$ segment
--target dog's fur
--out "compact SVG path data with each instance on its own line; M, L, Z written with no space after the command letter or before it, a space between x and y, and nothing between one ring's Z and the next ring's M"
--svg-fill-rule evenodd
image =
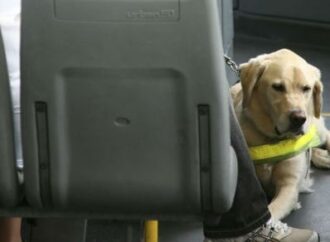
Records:
M274 219L281 219L287 215L294 209L299 208L298 196L299 192L310 192L311 180L309 174L309 166L311 158L315 166L325 168L330 168L330 135L321 116L323 86L321 82L321 73L318 69L290 50L282 49L269 54L264 54L250 60L246 63L240 65L240 77L241 81L231 88L231 92L236 113L247 142L249 146L254 146L272 143L285 139L294 137L307 131L310 125L314 123L322 140L325 144L326 150L314 148L310 157L308 150L299 154L292 158L281 161L275 164L256 165L256 172L264 188L273 198L269 206L270 211ZM289 114L296 112L306 117L306 121L300 130L291 131Z

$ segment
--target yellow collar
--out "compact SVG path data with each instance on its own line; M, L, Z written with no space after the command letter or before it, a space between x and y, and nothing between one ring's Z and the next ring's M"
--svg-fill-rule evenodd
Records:
M273 144L269 144L249 147L249 152L251 157L254 161L255 164L275 163L276 162L292 157L309 148L314 147L321 145L321 141L317 133L317 129L316 129L315 125L312 125L307 133L291 139L283 140L277 143Z

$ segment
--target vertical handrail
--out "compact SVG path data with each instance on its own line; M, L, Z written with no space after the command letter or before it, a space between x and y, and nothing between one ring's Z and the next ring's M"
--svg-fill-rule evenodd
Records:
M149 220L145 221L145 242L158 242L158 221L156 220Z

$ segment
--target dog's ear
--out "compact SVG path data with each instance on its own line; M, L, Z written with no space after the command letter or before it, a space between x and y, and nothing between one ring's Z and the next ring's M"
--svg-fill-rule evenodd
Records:
M251 96L255 88L258 81L262 75L266 67L265 61L264 60L266 59L266 55L262 55L252 59L249 62L241 64L239 67L240 73L240 79L242 87L243 95L243 108L246 108L250 102Z
M313 90L313 96L314 110L314 114L316 118L319 118L321 114L322 107L323 101L322 95L323 91L323 85L321 81L321 75L320 71L316 68L316 81Z
M315 80L315 83L313 89L313 102L314 116L317 118L319 118L321 114L322 107L323 101L322 95L323 91L323 85L321 81L321 73L319 69L314 66L309 64L310 69L309 67L307 70L310 70L310 78L311 78Z

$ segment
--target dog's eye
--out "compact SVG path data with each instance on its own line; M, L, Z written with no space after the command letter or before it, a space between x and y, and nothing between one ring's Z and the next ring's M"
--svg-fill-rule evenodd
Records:
M272 84L272 87L275 91L280 92L285 92L285 86L283 84L279 83L274 83L276 84Z
M306 85L307 86L303 86L302 89L304 93L309 92L311 89L311 87Z

